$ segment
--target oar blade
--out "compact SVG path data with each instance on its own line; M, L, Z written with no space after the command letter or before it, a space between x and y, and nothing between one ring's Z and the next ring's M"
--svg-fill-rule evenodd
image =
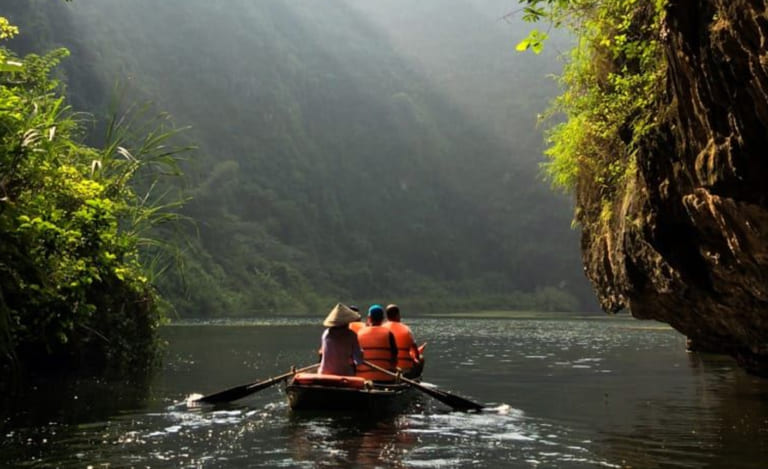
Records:
M200 399L195 400L196 403L211 404L219 404L234 401L245 397L255 391L251 391L249 388L253 384L247 384L232 388L199 398Z
M246 384L238 386L202 397L193 401L194 403L213 404L219 404L234 401L240 399L285 380L297 373L308 371L318 366L318 364L313 364L297 370L293 368L288 372L278 376L259 382Z
M413 382L419 389L454 409L454 410L467 411L477 411L482 410L485 406L458 395L441 390L432 388ZM410 385L410 380L408 380L408 381Z
M485 406L458 395L450 393L443 392L443 397L439 399L444 403L448 405L455 410L466 411L478 411L482 410Z
M477 411L481 410L486 406L454 394L434 388L427 387L418 382L399 375L366 360L364 363L372 368L397 378L417 389L441 401L455 410L468 411Z

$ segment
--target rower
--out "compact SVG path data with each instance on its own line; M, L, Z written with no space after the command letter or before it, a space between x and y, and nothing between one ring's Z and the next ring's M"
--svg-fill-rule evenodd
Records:
M368 313L369 325L359 330L358 339L363 352L363 356L365 360L388 370L395 370L397 362L397 347L395 338L388 328L382 326L384 318L384 309L379 305L375 304L369 308ZM391 382L395 379L391 375L373 369L364 364L358 366L356 375L370 380L377 381Z
M387 320L384 324L394 335L397 347L397 367L401 369L407 377L409 372L418 364L421 358L411 330L409 327L401 322L401 316L399 308L396 304L389 304L386 308L386 314Z
M323 326L327 328L322 335L321 344L321 362L318 370L318 374L331 374L345 376L355 376L355 366L362 362L361 349L357 336L348 326L350 322L358 320L361 315L340 303L333 308L324 321Z

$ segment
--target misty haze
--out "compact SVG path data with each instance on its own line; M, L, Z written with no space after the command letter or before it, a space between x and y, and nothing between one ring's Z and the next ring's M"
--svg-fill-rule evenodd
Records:
M69 90L76 108L103 113L117 83L126 88L131 100L150 100L158 110L169 111L178 126L192 126L182 137L199 148L184 164L189 202L182 211L194 220L192 249L184 253L184 279L166 276L160 286L182 316L224 316L282 312L312 313L339 299L362 302L384 297L412 302L414 312L486 309L593 311L597 308L581 270L577 233L571 229L571 201L550 191L539 168L544 140L535 120L558 90L550 74L558 70L555 46L543 57L514 53L514 44L527 30L520 22L504 22L505 2L421 2L414 8L407 2L332 2L319 9L310 2L80 1L51 7L58 11L49 28L50 47L65 45L79 57L64 62Z

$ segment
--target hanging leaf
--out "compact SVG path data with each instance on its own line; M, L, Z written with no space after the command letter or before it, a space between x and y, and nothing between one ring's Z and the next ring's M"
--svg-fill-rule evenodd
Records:
M520 41L516 46L516 51L522 52L531 49L534 53L539 54L543 49L543 45L549 35L538 30L532 30L527 37Z
M520 52L523 52L530 48L531 44L530 43L530 39L526 38L522 40L516 45L516 50Z

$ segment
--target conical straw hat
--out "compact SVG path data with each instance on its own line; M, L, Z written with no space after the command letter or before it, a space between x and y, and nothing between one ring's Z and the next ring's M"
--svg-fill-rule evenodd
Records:
M323 327L333 327L346 325L351 322L359 320L361 317L358 313L352 310L344 304L338 303L330 312L323 323Z

